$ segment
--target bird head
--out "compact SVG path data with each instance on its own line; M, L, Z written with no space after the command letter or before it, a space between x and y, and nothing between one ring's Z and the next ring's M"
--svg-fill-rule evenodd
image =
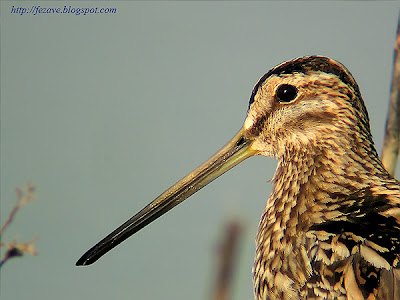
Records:
M251 148L263 155L279 158L288 151L298 151L306 148L316 150L325 147L331 147L332 141L343 146L351 141L356 143L370 137L368 115L357 84L350 72L341 64L327 57L315 56L308 56L295 59L281 64L267 72L256 84L251 95L248 112L242 129L246 137L253 140Z

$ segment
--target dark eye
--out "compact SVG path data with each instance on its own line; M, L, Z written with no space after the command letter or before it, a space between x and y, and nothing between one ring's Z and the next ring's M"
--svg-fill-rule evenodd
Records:
M278 102L286 103L291 101L295 99L298 91L296 87L292 85L286 84L282 84L277 88L275 97Z

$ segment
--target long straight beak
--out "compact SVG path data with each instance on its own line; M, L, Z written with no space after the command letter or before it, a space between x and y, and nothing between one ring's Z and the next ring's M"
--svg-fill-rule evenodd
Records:
M164 192L135 215L107 236L84 254L76 263L77 266L85 265L89 265L93 263L106 253L132 235L180 203L218 177L244 160L249 157L259 153L251 148L252 140L246 138L243 127L231 140L209 159L179 181Z

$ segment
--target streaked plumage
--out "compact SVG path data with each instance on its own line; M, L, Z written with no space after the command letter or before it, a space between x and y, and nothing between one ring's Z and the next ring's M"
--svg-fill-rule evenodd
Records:
M279 162L274 178L274 185L261 220L258 234L254 276L257 299L297 299L301 298L360 299L400 299L400 239L400 188L397 181L388 174L382 165L375 150L370 132L368 117L358 86L349 72L338 63L324 57L306 57L285 63L269 71L255 87L252 97L254 101L248 113L251 128L262 120L258 138L264 143L259 143L259 151L276 157ZM297 98L287 104L277 104L274 98L276 87L284 83L296 86L298 90ZM383 293L395 289L398 296L384 297ZM396 277L396 284L385 284L386 277Z
M211 181L248 157L255 155L273 156L279 161L273 180L273 188L261 218L256 240L256 253L253 275L256 299L400 299L400 183L390 176L380 162L371 137L367 112L357 84L347 69L337 62L325 57L309 56L286 62L274 68L264 75L253 89L246 119L242 128L232 140L205 163L162 194L141 211L91 249L78 261L77 266L90 264L128 237L145 226L188 197Z

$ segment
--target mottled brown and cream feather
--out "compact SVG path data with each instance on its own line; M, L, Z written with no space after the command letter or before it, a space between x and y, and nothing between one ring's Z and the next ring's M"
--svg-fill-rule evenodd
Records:
M383 167L375 150L370 131L368 115L357 84L347 69L337 62L325 57L312 56L299 58L282 64L265 74L256 85L251 96L245 127L255 138L254 148L264 155L277 157L278 165L273 179L274 185L262 216L256 241L256 254L253 277L256 299L400 299L400 183L391 177ZM278 103L275 96L276 88L283 84L294 85L299 92L291 103Z

